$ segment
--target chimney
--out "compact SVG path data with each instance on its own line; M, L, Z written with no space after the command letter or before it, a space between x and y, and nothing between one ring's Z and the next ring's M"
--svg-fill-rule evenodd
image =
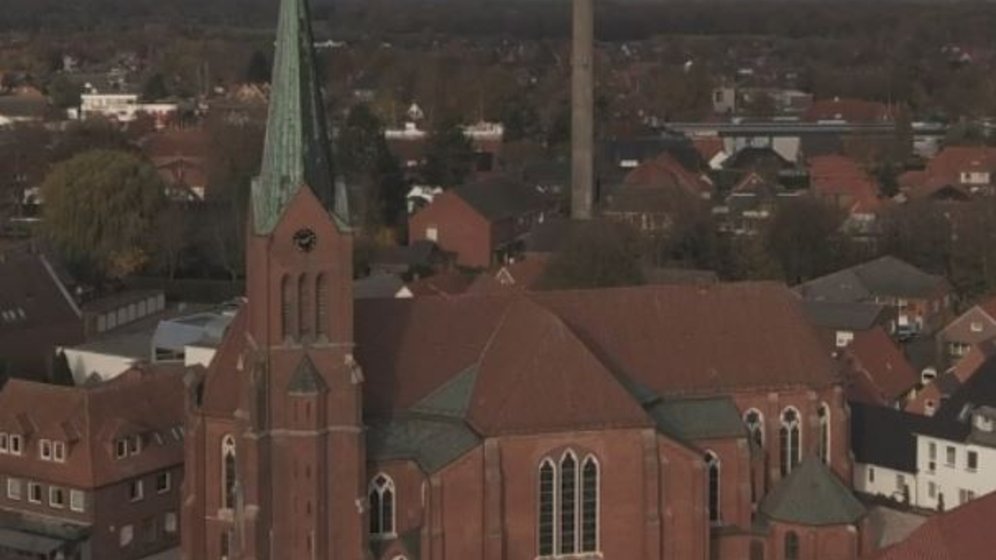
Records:
M594 178L593 145L594 134L593 127L594 108L593 97L593 0L573 0L572 67L572 120L571 217L575 220L586 220L592 217Z

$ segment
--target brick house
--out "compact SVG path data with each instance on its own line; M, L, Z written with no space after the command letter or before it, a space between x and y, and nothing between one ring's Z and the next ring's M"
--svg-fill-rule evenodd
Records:
M956 361L963 357L970 349L974 345L996 338L996 298L991 298L974 306L945 326L938 334L938 341L946 357L952 361Z
M952 287L944 277L927 273L893 256L884 256L879 258L808 281L796 287L797 293L806 300L836 303L853 303L858 302L883 304L893 309L896 317L894 325L890 325L890 332L901 330L912 333L934 333L949 320L953 294Z
M181 368L146 367L133 369L109 382L85 387L67 387L16 379L8 381L0 392L0 508L3 528L20 539L0 540L0 557L7 558L34 551L17 548L16 542L32 542L31 536L49 540L66 559L95 558L137 559L179 544L178 519L183 454L182 431L183 386Z
M927 198L935 198L964 200L973 195L992 194L996 183L996 148L981 146L948 146L928 161L926 168L922 170L909 171L900 176L899 181L902 190L910 199Z
M519 182L501 176L460 186L436 196L430 204L418 211L409 218L409 242L432 241L443 250L454 254L458 265L470 268L486 268L501 260L501 255L518 251L522 240L534 225L544 220L550 206L546 199L533 189Z
M315 81L306 1L282 1L271 112L262 168L253 192L247 250L247 301L230 327L211 365L188 382L182 547L184 559L502 559L584 557L686 560L761 558L772 560L810 560L828 555L853 560L872 546L863 511L840 482L850 478L848 411L834 364L804 319L797 300L784 286L771 283L659 286L576 291L355 300L351 292L352 237L345 189L333 181L322 105Z

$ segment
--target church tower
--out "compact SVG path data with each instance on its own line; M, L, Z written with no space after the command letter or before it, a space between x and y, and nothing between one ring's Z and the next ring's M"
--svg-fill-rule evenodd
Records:
M186 500L184 514L199 519L184 538L185 559L222 558L226 560L359 560L365 557L365 450L362 423L362 373L353 358L352 240L345 187L335 179L321 87L318 78L306 0L281 0L281 4L262 169L252 185L246 252L246 286L248 302L233 325L206 375L188 424L188 474Z

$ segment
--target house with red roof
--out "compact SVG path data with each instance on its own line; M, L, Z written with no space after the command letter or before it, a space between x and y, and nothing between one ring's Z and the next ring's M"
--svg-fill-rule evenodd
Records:
M99 558L138 559L179 545L180 490L183 476L183 417L184 397L182 368L171 366L140 366L107 382L77 388L17 379L7 382L0 391L0 558Z
M948 146L943 149L928 162L927 167L923 170L910 171L900 176L899 182L902 190L910 200L927 198L945 200L965 200L971 196L982 194L992 194L996 183L996 148L985 146Z
M812 157L808 161L810 180L810 191L814 196L847 212L850 216L864 220L873 219L875 213L882 205L877 182L852 159L845 156L834 155Z
M714 190L714 185L706 176L690 170L684 166L667 151L652 159L642 162L626 174L621 184L610 190L603 198L602 215L612 220L628 223L645 232L659 232L668 230L674 222L675 216L688 211L690 207L695 207L710 199Z
M841 351L840 356L847 379L847 395L849 401L890 407L902 404L907 396L915 390L921 378L899 348L883 328L878 327L868 331L855 333L853 340Z
M996 297L991 297L973 306L948 324L938 334L938 340L948 359L956 361L964 357L972 346L991 340L996 337Z

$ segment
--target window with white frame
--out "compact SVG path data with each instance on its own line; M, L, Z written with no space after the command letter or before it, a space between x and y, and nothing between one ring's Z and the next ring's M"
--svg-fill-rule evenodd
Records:
M61 441L54 441L52 444L52 459L57 462L65 462L66 458L66 450L65 443Z
M968 451L966 458L966 466L967 470L974 472L978 467L978 453L975 451Z
M946 465L950 467L956 467L956 451L955 447L951 446L946 446Z
M721 482L721 466L719 458L713 451L706 451L704 458L707 467L708 507L709 521L713 524L721 524L721 504L720 500Z
M21 500L22 485L22 481L17 478L9 477L7 480L7 498L14 500Z
M936 469L937 447L935 442L928 442L928 461L927 470L930 472L934 472Z
M52 448L51 441L47 439L41 439L39 442L39 450L40 458L48 461L52 459Z
M578 454L572 450L566 450L556 462L551 456L540 461L538 472L538 556L543 557L593 553L599 551L600 467L594 455L587 455L579 462Z
M128 453L128 443L126 439L120 438L115 441L115 458L120 459L127 457Z
M8 434L4 432L0 432L0 454L5 454L9 452L8 443Z
M22 436L18 434L9 434L9 453L11 454L20 456L22 452L22 448L23 444Z
M788 475L792 470L801 460L801 431L800 416L798 410L793 407L788 407L782 411L779 434L780 454L780 472L783 477Z
M171 473L167 471L157 473L156 480L156 489L157 493L163 493L168 492L171 488Z
M49 486L49 506L56 508L64 508L66 499L65 495L65 491L63 488L55 486Z
M395 536L395 504L396 488L391 477L383 473L379 473L371 481L368 488L368 494L370 509L370 534L375 538L389 538Z
M129 500L133 502L141 500L144 496L144 487L142 479L136 479L129 482Z
M128 439L129 445L129 454L135 455L141 452L143 445L142 435L133 435Z
M42 488L40 484L33 482L28 482L28 501L34 503L42 504Z
M83 491L74 489L70 489L70 509L75 512L85 512L85 495Z
M761 449L764 443L764 422L762 413L755 409L749 409L744 416L744 421L749 435L752 441Z
M129 524L121 527L119 533L119 543L120 547L125 547L131 544L133 537L133 526Z
M830 409L828 404L822 403L817 411L819 423L819 438L818 457L826 464L830 464L831 456L831 422Z

